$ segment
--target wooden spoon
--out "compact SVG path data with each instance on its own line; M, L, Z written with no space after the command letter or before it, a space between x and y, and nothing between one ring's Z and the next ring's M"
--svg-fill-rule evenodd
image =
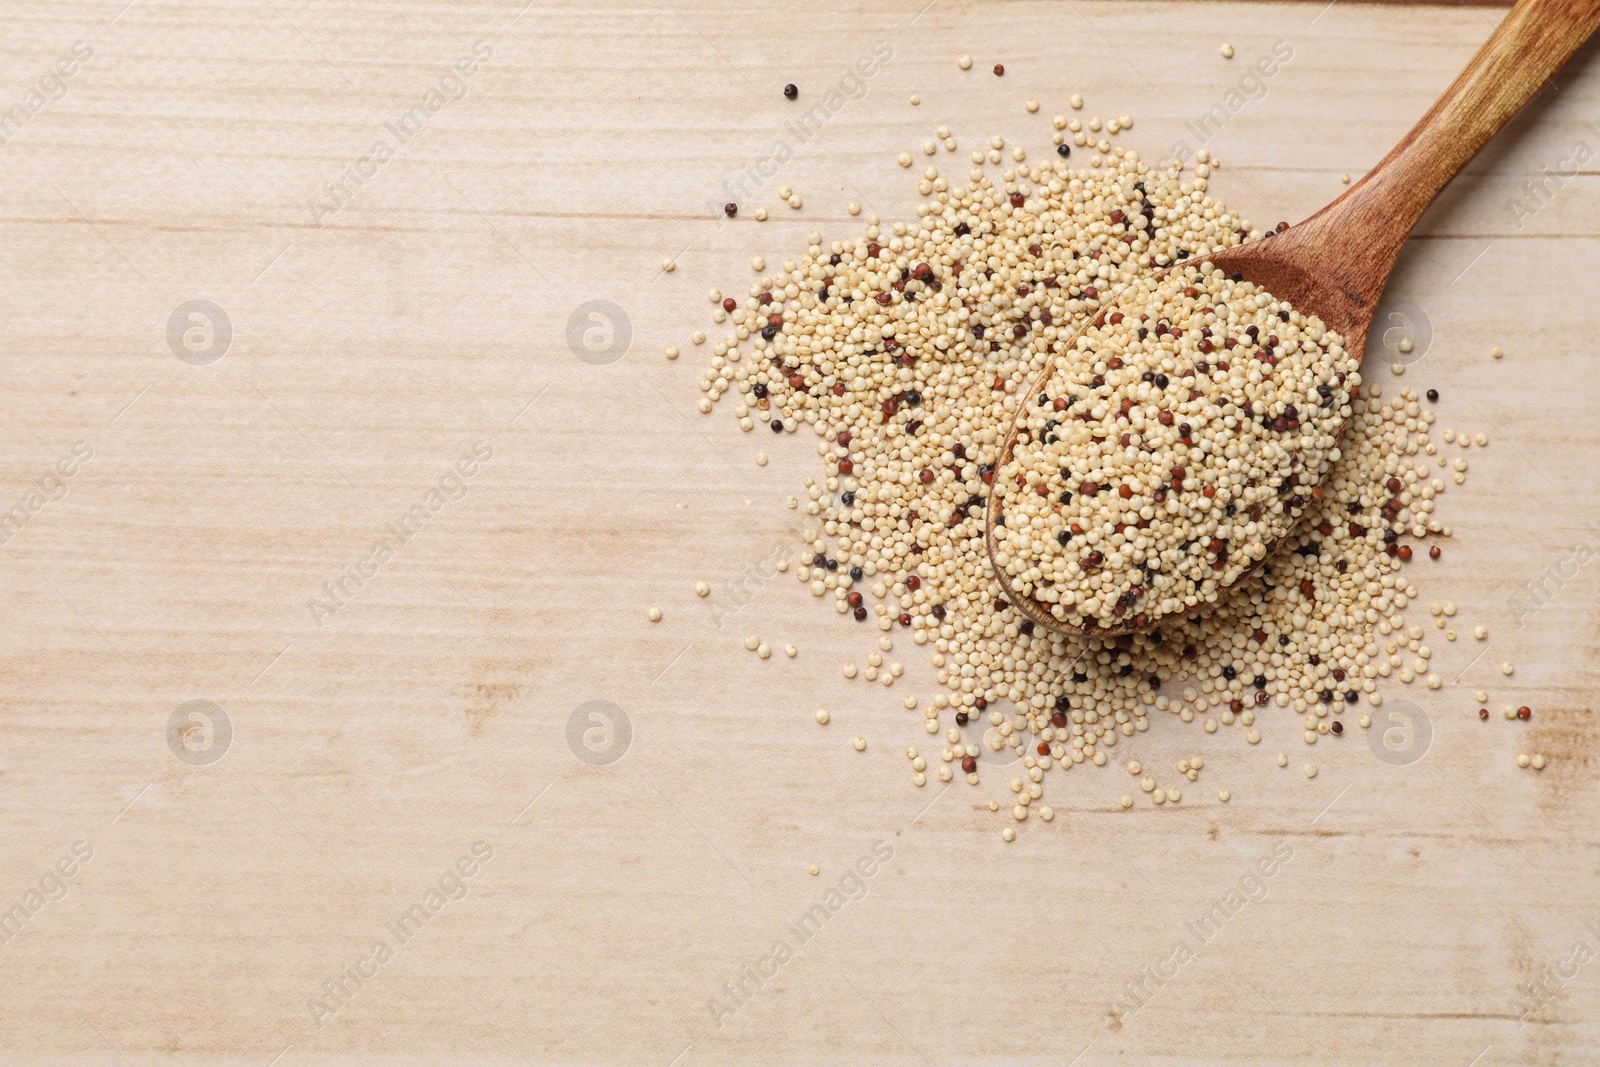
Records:
M1342 335L1346 350L1359 358L1364 351L1374 312L1402 245L1424 210L1462 167L1542 87L1600 25L1600 0L1519 0L1440 99L1375 168L1341 196L1303 222L1257 241L1205 257L1226 273L1237 273ZM1108 637L1137 632L1135 627L1074 629L1051 614L1048 606L1020 593L997 564L993 570L1020 613L1037 624L1064 633ZM993 564L998 548L993 531L1003 511L998 484L988 498L985 541ZM997 471L1010 460L1023 410L996 463ZM1108 302L1099 314L1110 312L1114 302Z

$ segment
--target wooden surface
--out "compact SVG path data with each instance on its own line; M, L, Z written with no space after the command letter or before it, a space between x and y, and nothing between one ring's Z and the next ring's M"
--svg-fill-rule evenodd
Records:
M1431 747L1409 766L1379 761L1361 733L1306 750L1288 712L1268 716L1261 746L1164 717L1118 754L1164 768L1200 752L1207 770L1176 808L1116 810L1132 781L1114 766L1050 781L1058 818L1000 842L1006 774L947 789L913 787L903 748L929 741L900 697L936 691L921 649L899 643L907 674L891 691L839 676L871 640L771 566L798 549L802 515L783 506L817 461L806 435L755 438L695 411L707 288L742 289L753 253L777 262L812 229L848 237L847 199L905 219L915 192L892 158L948 123L966 151L996 132L1039 153L1068 93L1084 92L1091 112L1137 116L1124 141L1161 156L1280 39L1295 54L1206 144L1225 160L1212 188L1262 225L1304 217L1380 158L1461 68L1500 15L1477 7L1103 3L815 3L767 14L735 2L427 4L13 0L0 11L5 108L84 40L94 52L0 150L1 504L23 507L0 552L0 906L30 913L0 945L0 1062L26 1064L1013 1064L1585 1064L1600 1061L1600 960L1571 964L1577 941L1600 953L1596 689L1596 507L1595 337L1600 336L1600 70L1593 45L1445 191L1402 256L1389 292L1432 336L1402 383L1440 389L1440 424L1492 436L1439 512L1455 532L1440 563L1411 565L1424 600L1454 600L1461 641L1431 639L1447 685L1439 692L1390 690L1427 710ZM340 211L308 208L482 41L493 53ZM1260 860L1286 847L1264 895L1218 929L1135 1014L1111 1009ZM567 322L586 300L610 300L628 316L627 356L604 366L574 358ZM731 1014L707 1009L840 885L855 893ZM568 719L589 700L621 708L631 732L620 760L587 764L568 745ZM894 55L812 137L784 126L881 41ZM233 733L222 758L182 731L168 748L173 712L198 699L225 710ZM782 140L794 154L730 225L709 210ZM311 1001L382 939L398 947L318 1026ZM168 320L193 299L224 310L232 339L212 363L202 320ZM461 861L466 895L427 913L427 893ZM1512 206L1545 166L1558 174L1537 212ZM739 646L747 632L801 651L762 662ZM403 945L388 926L418 902L426 918ZM1569 972L1522 1018L1543 967ZM1527 613L1514 599L1544 574L1546 607ZM1550 756L1541 775L1513 766L1518 750ZM1498 718L1505 702L1536 708L1527 726ZM779 183L806 197L798 213L776 202ZM1491 690L1492 721L1477 721L1477 688Z

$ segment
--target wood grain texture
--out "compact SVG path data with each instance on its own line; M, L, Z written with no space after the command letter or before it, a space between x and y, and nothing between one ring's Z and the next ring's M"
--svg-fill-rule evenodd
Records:
M737 2L213 2L16 0L0 9L0 112L26 96L81 39L94 53L0 148L1 503L27 516L0 548L0 908L28 899L82 840L94 854L0 946L0 1060L31 1064L731 1064L735 1063L1570 1064L1600 1060L1600 969L1584 965L1523 1023L1524 986L1597 937L1596 574L1569 554L1595 542L1596 384L1600 81L1593 45L1444 192L1402 255L1389 294L1430 339L1403 383L1440 388L1440 424L1492 435L1440 512L1455 534L1439 564L1414 566L1425 600L1450 598L1492 641L1433 641L1446 688L1405 694L1430 714L1431 748L1409 767L1380 763L1360 734L1306 751L1289 716L1269 716L1263 745L1162 720L1125 752L1157 767L1202 752L1208 770L1176 808L1115 810L1127 775L1075 771L1049 787L1061 816L1004 847L986 802L1008 796L1003 774L943 792L912 787L903 748L928 741L901 696L934 692L926 660L901 641L906 676L891 690L839 677L869 641L770 565L799 547L800 516L783 505L817 461L805 435L755 440L694 410L708 288L745 286L753 253L777 262L809 231L854 233L844 202L905 219L916 196L894 158L948 123L966 150L995 132L1041 151L1067 93L1138 120L1126 141L1160 156L1218 104L1216 192L1262 223L1305 216L1383 155L1475 52L1500 14L1475 7L1134 3L817 3L765 15ZM1109 1005L1276 844L1294 856L1137 1014L1115 1019ZM880 840L894 856L721 1026L706 1007ZM318 1027L308 1006L481 840L494 855ZM482 42L493 55L334 211L327 191ZM192 699L225 709L233 735L223 759L194 766L168 750L169 718ZM612 300L631 325L625 358L604 366L579 361L565 339L575 309ZM569 717L591 699L625 711L632 741L613 764L581 763L567 744ZM193 299L217 304L233 328L225 354L203 367L174 357L168 319ZM894 56L809 137L786 127L881 41ZM1472 691L1538 709L1528 726L1477 721ZM1240 86L1248 64L1283 39L1295 55L1273 79ZM378 565L372 546L419 506L427 517ZM441 499L428 495L473 448L492 451ZM761 662L738 646L747 632L801 651ZM714 221L729 191L773 220ZM782 143L792 154L760 188L739 187ZM342 580L350 592L331 614L307 606ZM1527 614L1512 601L1541 579L1546 607ZM1554 762L1539 776L1511 764L1534 749ZM806 197L799 213L775 203L779 183Z

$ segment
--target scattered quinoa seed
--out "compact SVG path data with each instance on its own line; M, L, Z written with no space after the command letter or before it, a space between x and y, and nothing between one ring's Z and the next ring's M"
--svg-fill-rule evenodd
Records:
M926 647L935 695L901 699L936 748L911 757L914 784L979 779L979 757L995 753L1014 769L1013 823L1045 816L1047 784L1081 766L1124 765L1153 805L1181 804L1181 788L1156 783L1154 761L1128 760L1126 747L1154 726L1194 724L1221 743L1260 745L1266 716L1293 718L1307 744L1332 743L1345 710L1365 729L1389 685L1443 685L1425 637L1411 558L1427 536L1449 536L1435 512L1445 481L1432 414L1420 389L1365 380L1339 336L1273 293L1214 268L1211 255L1267 236L1206 190L1217 161L1203 148L1189 162L1151 163L1112 139L1132 117L1053 117L1055 153L991 137L958 166L917 168L917 216L897 223L867 213L856 234L808 235L804 248L760 261L732 294L710 291L711 335L697 408L732 407L742 430L813 434L818 466L792 496L801 546L775 563L867 644L839 669L847 681L922 688L886 655L898 641ZM1073 636L1033 620L1131 630L1126 636ZM1189 757L1177 773L1198 782L1204 761ZM1456 608L1445 603L1432 616L1439 631ZM955 151L947 126L931 144ZM995 561L985 540L994 519ZM752 634L747 649L772 651Z

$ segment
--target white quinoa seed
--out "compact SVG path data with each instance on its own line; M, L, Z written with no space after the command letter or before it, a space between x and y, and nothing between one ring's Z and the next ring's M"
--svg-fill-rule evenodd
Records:
M852 744L855 750L859 752L865 751L867 744L866 740L863 736L858 736L853 740Z
M1224 59L1232 59L1235 53L1234 47L1229 43L1223 43L1220 47L1219 52Z
M660 608L652 606L648 609L647 616L650 622L657 622L661 621L663 614Z
M956 62L958 67L963 70L967 70L971 68L973 62L971 56L967 54L961 54L957 56Z
M815 713L815 718L818 724L825 725L830 721L831 717L830 713L825 709L818 709Z

